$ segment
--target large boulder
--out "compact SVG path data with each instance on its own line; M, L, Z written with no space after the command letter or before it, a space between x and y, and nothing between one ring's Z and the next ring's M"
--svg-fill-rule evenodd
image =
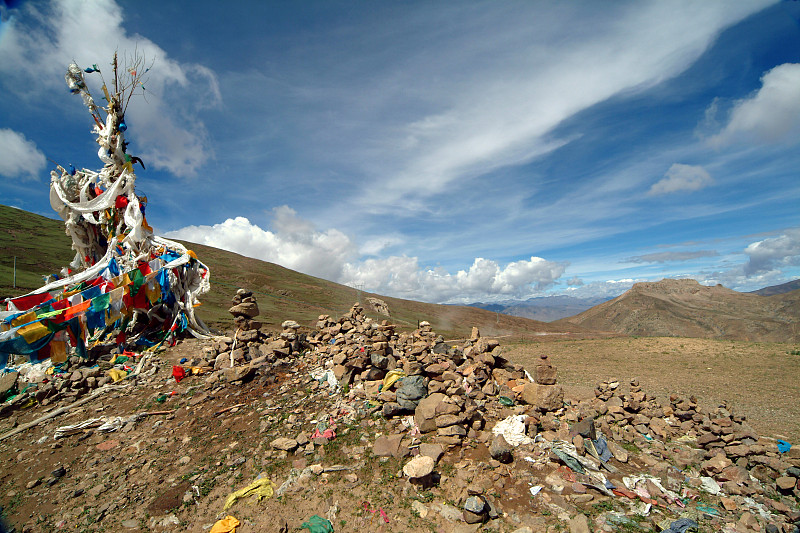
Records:
M522 392L522 400L526 403L533 406L542 411L555 411L563 406L564 391L561 385L544 385L536 383L526 383Z

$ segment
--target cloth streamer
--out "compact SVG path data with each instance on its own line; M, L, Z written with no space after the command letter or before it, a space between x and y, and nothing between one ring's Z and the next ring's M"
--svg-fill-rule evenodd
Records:
M272 497L274 490L272 483L268 478L261 478L256 480L246 487L232 493L227 498L223 510L227 510L229 508L239 499L255 495L258 501L264 498L268 498Z

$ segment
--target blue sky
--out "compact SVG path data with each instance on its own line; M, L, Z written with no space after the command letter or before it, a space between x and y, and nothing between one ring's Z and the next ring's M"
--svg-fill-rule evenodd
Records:
M493 301L563 293L579 296L616 296L638 281L684 276L745 291L800 278L800 2L741 1L665 2L190 2L56 0L9 3L2 8L0 50L0 202L49 216L48 187L52 161L99 169L89 114L62 79L69 61L106 68L114 51L142 54L153 63L143 94L127 111L129 152L142 158L148 170L137 170L137 190L149 197L147 217L158 233L216 246L382 294L435 302Z

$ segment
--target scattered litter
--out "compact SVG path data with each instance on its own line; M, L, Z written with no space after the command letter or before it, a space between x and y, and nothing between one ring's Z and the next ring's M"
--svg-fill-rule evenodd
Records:
M303 523L300 529L308 529L310 533L333 533L334 531L333 527L330 521L318 515L313 515L309 520Z
M71 435L79 433L85 429L97 427L101 426L105 422L105 418L92 418L76 424L62 426L57 428L54 434L54 439L59 439Z
M684 533L690 529L695 529L699 528L699 524L693 520L689 518L684 517L672 522L669 528L664 530L662 533Z
M229 508L239 499L254 495L257 496L257 500L259 501L264 498L270 498L273 494L273 486L271 482L268 478L261 478L256 480L246 487L230 494L226 500L223 510L227 510Z
M719 484L712 478L707 476L700 477L701 484L700 488L710 494L715 495L719 495L721 491Z
M531 486L529 490L532 497L534 497L542 490L543 486L539 485L535 485L537 486Z
M224 518L218 521L214 524L210 530L210 533L235 533L236 527L238 527L240 524L239 520L232 516L229 515Z
M534 441L525 434L526 430L525 420L527 419L527 415L512 415L498 422L491 431L495 435L502 435L509 445L516 447L522 444L530 444Z
M783 454L788 452L791 450L792 444L784 440L777 439L777 445L779 453Z

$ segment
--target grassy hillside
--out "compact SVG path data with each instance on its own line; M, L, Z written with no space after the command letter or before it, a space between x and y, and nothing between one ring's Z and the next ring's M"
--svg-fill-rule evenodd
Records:
M419 321L428 320L436 330L449 338L463 337L469 334L472 326L479 326L484 334L542 338L545 333L556 333L560 339L563 331L583 331L579 326L560 327L524 318L509 316L471 307L430 304L358 292L352 288L287 269L277 265L202 245L184 242L211 270L211 292L201 297L203 304L198 310L199 316L211 326L223 329L232 327L232 319L228 311L231 298L239 287L255 292L261 312L260 320L269 328L279 328L282 321L291 319L312 327L319 315L328 314L337 317L347 311L360 298L363 304L367 296L380 297L389 305L392 323L415 329ZM62 222L5 206L0 205L0 296L5 297L23 294L42 286L42 276L57 272L73 258L70 239L66 236ZM12 287L13 256L17 256L17 289ZM377 319L388 318L369 309L364 305L368 315Z
M63 223L38 215L6 206L0 205L0 297L16 296L29 292L43 285L43 276L53 273L57 273L73 259L75 253L71 248L71 240L66 235ZM16 289L14 285L14 263L16 257Z

